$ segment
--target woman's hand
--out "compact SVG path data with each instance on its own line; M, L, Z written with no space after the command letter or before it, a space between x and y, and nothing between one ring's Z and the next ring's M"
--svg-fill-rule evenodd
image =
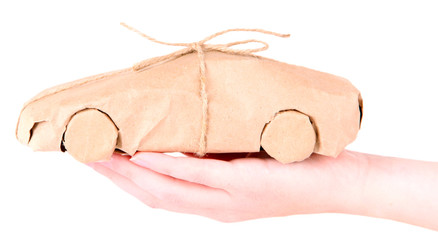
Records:
M356 207L361 198L358 190L362 189L368 166L367 162L357 157L357 153L345 151L336 159L315 154L305 161L289 164L282 164L262 153L246 156L239 154L209 154L205 158L185 157L174 157L160 153L139 152L132 157L114 154L111 161L87 164L107 177L124 190L133 195L149 206L155 208L162 208L167 210L200 215L226 222L231 222L259 218L291 215L296 214L331 212L344 212L351 208Z

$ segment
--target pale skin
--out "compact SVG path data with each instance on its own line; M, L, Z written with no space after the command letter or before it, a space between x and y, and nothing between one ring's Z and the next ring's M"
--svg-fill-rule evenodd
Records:
M186 157L174 157L161 153L139 152L132 157L114 154L109 162L88 163L93 169L107 177L124 190L152 208L159 208L182 213L196 214L224 222L234 222L260 218L285 216L297 214L326 213L344 213L389 219L438 230L438 163L379 156L345 150L336 158L314 154L304 161L287 164L283 164L262 153L247 156L240 154L211 154L203 158L197 158L190 155Z

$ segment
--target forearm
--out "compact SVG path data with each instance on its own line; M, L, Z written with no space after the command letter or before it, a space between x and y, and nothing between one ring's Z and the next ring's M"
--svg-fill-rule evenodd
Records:
M358 166L363 167L360 183L361 186L355 186L355 189L350 189L349 200L349 204L345 204L342 212L353 214L390 219L433 229L438 231L438 163L379 156L352 152L353 157L352 161L358 161Z

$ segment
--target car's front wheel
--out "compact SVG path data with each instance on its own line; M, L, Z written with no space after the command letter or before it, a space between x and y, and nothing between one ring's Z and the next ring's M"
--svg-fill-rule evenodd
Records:
M96 109L84 109L84 110L77 112L71 119L67 126L64 136L63 143L66 150L77 160L84 163L94 162L104 160L109 160L113 152L114 152L117 141L118 134L118 130L113 121L104 113Z

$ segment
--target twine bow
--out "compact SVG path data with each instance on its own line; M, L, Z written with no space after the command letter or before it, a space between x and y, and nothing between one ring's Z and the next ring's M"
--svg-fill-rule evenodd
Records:
M142 61L134 65L133 68L136 71L143 69L154 64L175 59L190 53L196 52L199 60L200 84L200 95L202 102L202 124L201 133L199 141L199 146L196 154L200 157L204 156L206 153L208 117L208 99L206 91L206 73L205 52L210 51L217 51L232 54L258 57L252 53L266 50L269 46L266 42L254 39L250 39L242 41L237 41L224 44L205 44L211 39L229 32L257 32L271 35L279 37L289 37L289 34L282 34L260 29L245 29L241 28L224 30L211 35L198 42L186 43L170 43L157 40L124 23L121 23L122 26L140 35L153 42L165 45L174 46L180 46L185 48L166 55L152 58ZM249 43L259 43L263 45L262 47L249 49L240 49L230 48L233 46L246 44Z

